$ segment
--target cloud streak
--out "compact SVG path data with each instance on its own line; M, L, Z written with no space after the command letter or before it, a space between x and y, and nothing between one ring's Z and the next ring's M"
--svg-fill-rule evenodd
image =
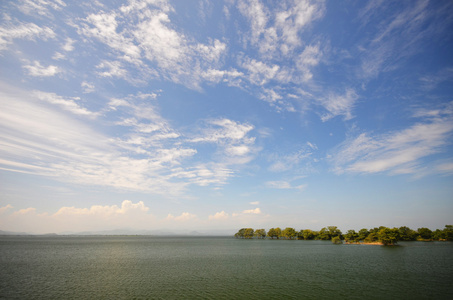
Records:
M416 174L423 159L440 152L448 145L453 132L453 124L451 104L445 110L427 111L425 113L425 120L402 130L374 136L368 133L362 133L356 137L351 138L342 143L333 154L332 159L335 166L334 171L339 174L344 173L375 173L388 172L391 174Z

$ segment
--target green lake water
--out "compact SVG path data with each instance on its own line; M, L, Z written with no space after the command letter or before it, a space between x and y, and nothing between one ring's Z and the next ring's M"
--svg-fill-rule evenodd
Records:
M453 242L407 242L395 247L363 245L335 245L327 241L247 240L224 237L164 237L130 236L75 237L65 236L50 237L4 236L0 238L0 298L9 299L453 299Z

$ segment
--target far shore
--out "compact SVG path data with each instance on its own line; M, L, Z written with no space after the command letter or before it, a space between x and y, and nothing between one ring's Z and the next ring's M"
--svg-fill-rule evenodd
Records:
M346 242L343 244L356 245L385 245L381 242Z

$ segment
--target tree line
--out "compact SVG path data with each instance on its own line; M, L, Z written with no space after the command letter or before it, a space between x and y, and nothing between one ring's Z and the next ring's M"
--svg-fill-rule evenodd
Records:
M445 225L444 230L437 229L433 231L426 227L422 227L414 230L406 226L390 228L382 226L369 229L363 228L357 232L352 229L343 234L336 226L327 226L318 231L307 229L303 229L297 232L294 228L288 227L282 230L280 227L274 228L270 228L266 233L266 229L241 228L235 235L236 238L250 239L254 238L263 239L283 239L292 240L296 239L301 240L330 240L334 243L346 243L350 244L355 243L379 243L385 245L391 245L395 244L399 241L453 241L453 225Z

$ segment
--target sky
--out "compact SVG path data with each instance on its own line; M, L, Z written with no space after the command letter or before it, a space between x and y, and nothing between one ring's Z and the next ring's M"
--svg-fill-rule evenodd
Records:
M205 1L130 0L126 1L6 0L0 2L0 230L35 233L63 233L122 229L233 234L241 227L266 228L274 227L318 230L326 226L337 226L343 231L381 226L441 229L453 219L453 1L279 1L245 0Z

